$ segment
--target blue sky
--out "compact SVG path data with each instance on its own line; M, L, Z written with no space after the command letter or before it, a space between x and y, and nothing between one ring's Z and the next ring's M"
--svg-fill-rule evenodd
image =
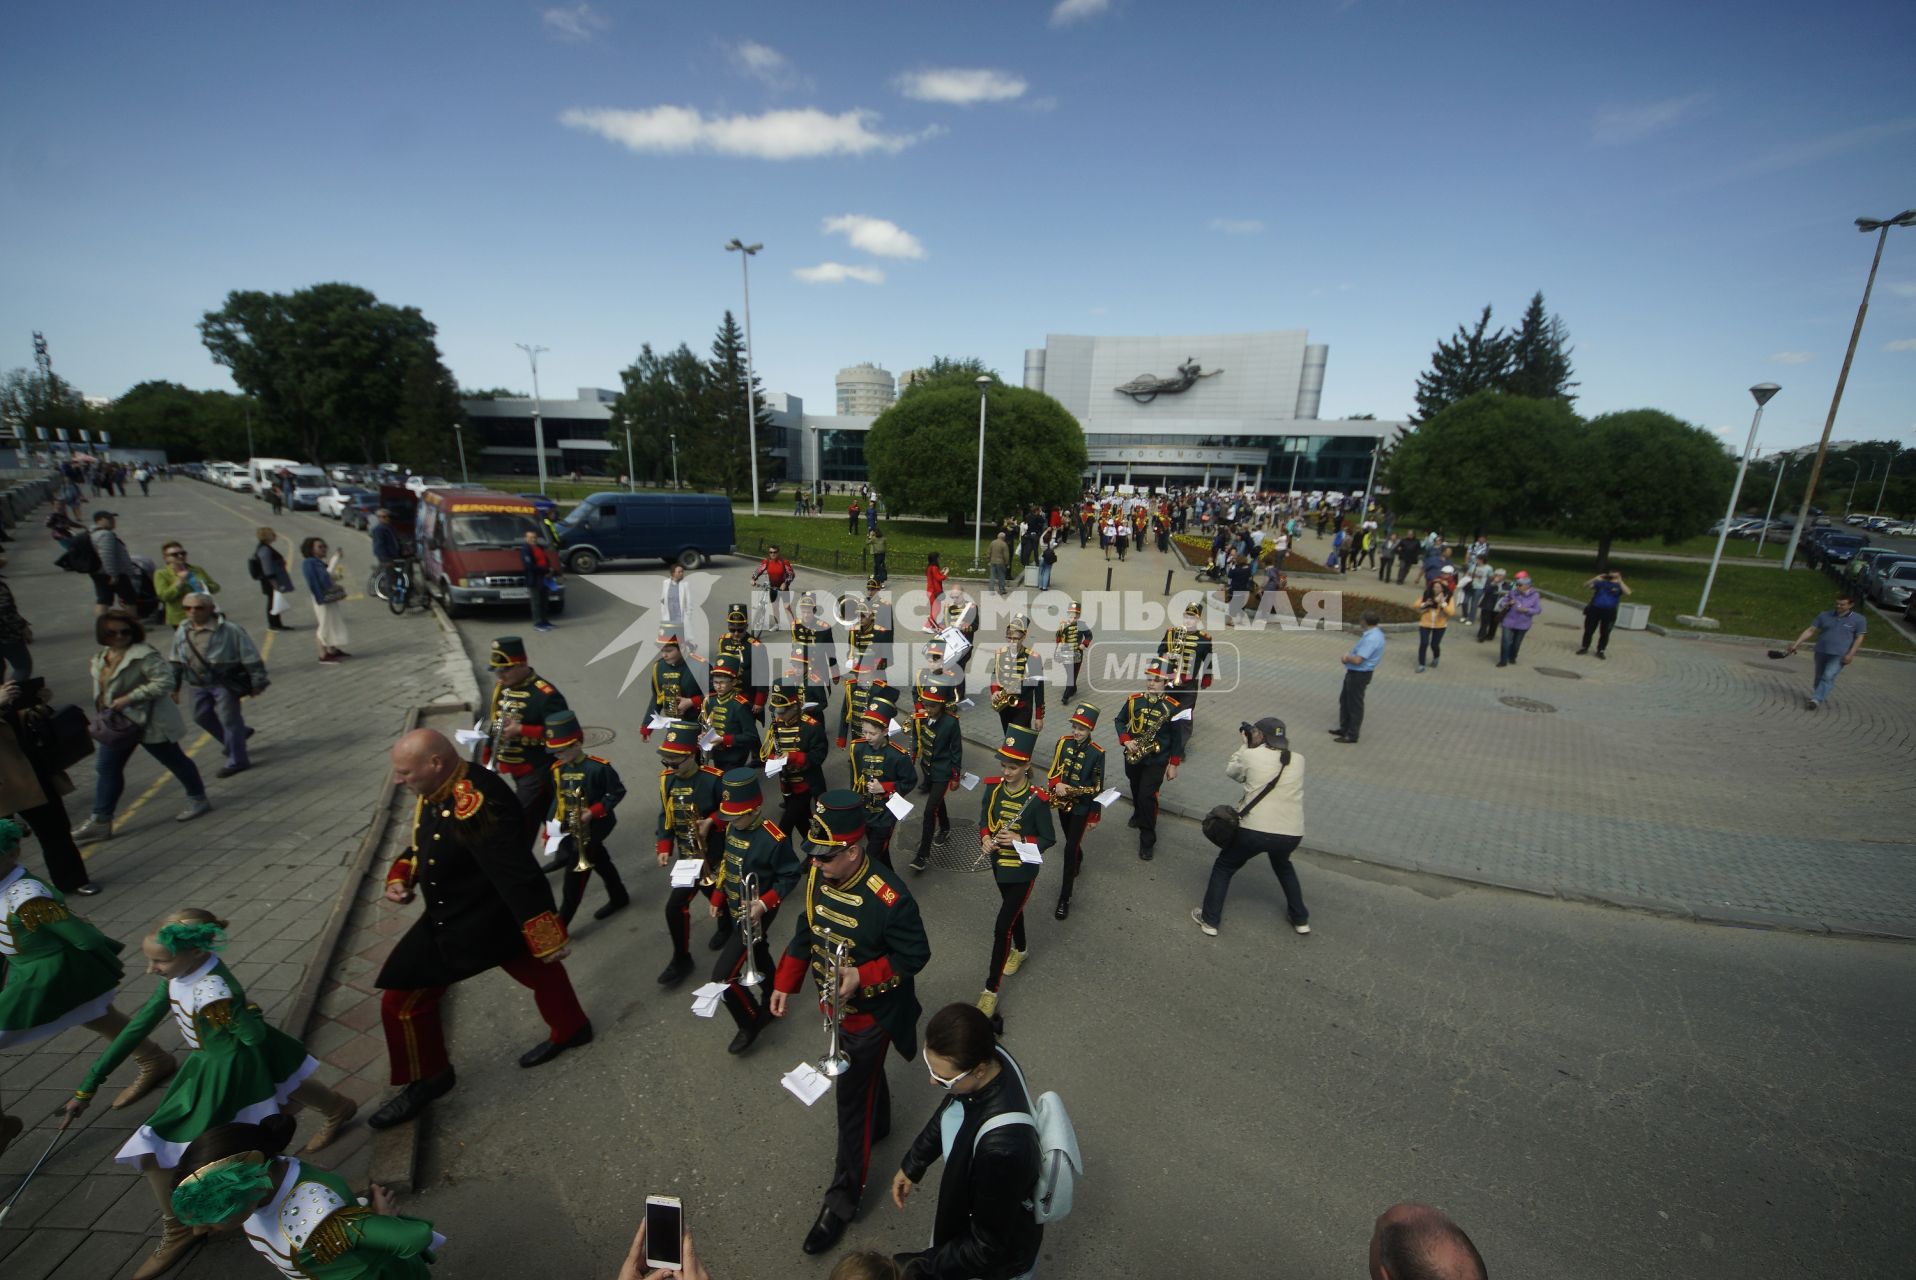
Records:
M706 346L720 313L741 299L733 234L766 244L753 264L753 326L762 381L829 413L835 370L862 359L900 371L938 354L979 354L1013 380L1047 332L1132 334L1305 328L1332 347L1323 413L1404 417L1433 343L1488 302L1511 321L1538 287L1571 328L1585 413L1650 405L1742 437L1754 381L1781 382L1760 443L1798 445L1820 430L1870 257L1850 219L1916 207L1916 5L1881 3L1416 4L1398 0L1219 5L1087 0L962 5L513 3L100 4L75 1L13 10L0 63L1 367L29 364L31 330L46 330L58 371L88 392L113 395L148 377L227 387L193 327L232 288L286 290L337 278L424 310L463 385L529 384L518 341L543 344L542 389L613 385L642 342ZM1836 436L1916 441L1916 230L1892 232Z

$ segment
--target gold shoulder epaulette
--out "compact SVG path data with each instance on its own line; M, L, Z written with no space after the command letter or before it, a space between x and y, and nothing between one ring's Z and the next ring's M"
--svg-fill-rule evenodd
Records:
M36 897L20 905L16 911L25 932L32 933L47 925L70 918L71 913L66 906L48 897Z
M363 1220L372 1213L369 1208L353 1205L336 1210L321 1223L307 1239L306 1249L317 1263L326 1266L336 1261L356 1246L363 1235Z

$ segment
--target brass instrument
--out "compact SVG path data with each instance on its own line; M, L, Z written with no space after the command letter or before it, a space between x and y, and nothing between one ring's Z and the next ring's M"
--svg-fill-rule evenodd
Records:
M1053 784L1048 789L1048 803L1062 813L1070 808L1079 800L1096 793L1097 788L1090 786L1073 786L1062 784Z
M994 682L1000 687L991 694L991 703L994 710L1002 711L1012 708L1022 696L1022 679L1016 674L1015 650L1008 650L999 654L995 663Z
M494 714L489 721L487 729L487 748L485 766L497 773L499 766L499 755L502 743L503 727L503 714Z
M1144 734L1134 737L1122 746L1127 761L1134 763L1155 751L1157 735L1161 728L1168 720L1168 715L1154 722Z
M590 819L582 783L567 786L563 796L565 815L564 825L565 833L573 839L578 859L572 869L576 872L585 872L591 870L586 850L590 839Z
M715 866L698 833L696 811L674 805L673 836L676 857L680 859L698 858L701 863L701 873L697 884L702 888L709 889L716 884L717 878Z
M841 1046L841 1028L845 1012L845 1002L840 994L840 971L848 960L849 944L840 940L829 954L831 962L827 970L825 1028L829 1034L827 1049L815 1065L821 1075L834 1079L846 1073L850 1066L849 1056Z
M754 910L760 902L756 873L748 873L742 878L738 898L737 927L744 947L742 968L735 981L743 987L756 987L763 983L764 975L755 968L754 953L762 935Z

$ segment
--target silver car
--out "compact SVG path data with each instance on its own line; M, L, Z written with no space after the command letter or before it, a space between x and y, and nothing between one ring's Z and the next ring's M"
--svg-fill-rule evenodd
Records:
M1895 562L1878 574L1871 597L1881 606L1889 610L1905 609L1916 594L1916 557Z
M1916 553L1903 552L1885 548L1871 547L1859 553L1859 557L1866 557L1858 584L1865 597L1881 603L1880 589L1884 577L1898 566L1907 563L1916 563Z

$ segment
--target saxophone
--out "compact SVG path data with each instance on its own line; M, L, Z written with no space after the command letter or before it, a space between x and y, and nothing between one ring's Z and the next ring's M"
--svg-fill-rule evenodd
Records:
M1166 715L1153 722L1146 732L1133 738L1122 746L1127 762L1135 763L1155 751L1158 733L1170 714L1167 710Z
M573 839L578 860L572 870L582 873L590 869L587 851L590 835L590 818L582 782L566 786L564 793L565 819L564 823L565 833Z
M1048 803L1062 813L1067 811L1079 800L1095 793L1095 788L1088 786L1074 786L1054 783L1048 787Z

